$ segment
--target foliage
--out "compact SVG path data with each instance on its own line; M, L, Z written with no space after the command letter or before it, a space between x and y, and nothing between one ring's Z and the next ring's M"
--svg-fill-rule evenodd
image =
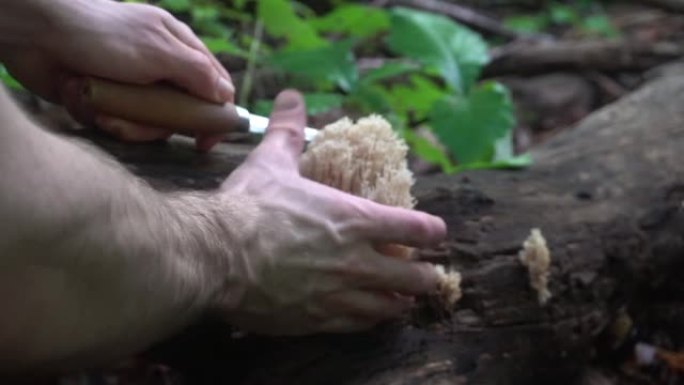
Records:
M404 137L417 155L449 172L475 167L521 167L530 162L528 157L513 157L512 151L496 151L502 141L507 149L512 149L510 132L514 124L513 107L507 90L502 85L491 82L476 84L481 70L489 60L487 44L478 34L442 16L403 8L387 10L356 4L342 4L328 14L316 15L304 11L297 13L293 3L285 0L259 1L256 17L264 23L268 37L284 40L280 46L272 46L272 54L258 58L262 67L279 70L290 76L294 86L312 91L305 95L310 113L315 114L342 107L359 115L377 113L387 117ZM362 51L389 51L395 56L376 68L362 72L357 69L355 52ZM419 126L433 132L440 142L436 144L417 134L409 127ZM257 101L254 110L265 115L272 105L270 101ZM287 31L306 30L308 44L304 44ZM287 15L284 22L288 27L268 25L276 22L272 14Z
M10 75L4 65L0 64L0 81L10 88L20 90L18 89L23 89L23 88L19 82Z
M315 115L341 108L350 115L358 116L376 113L385 116L410 145L414 153L429 162L439 165L447 173L469 168L498 167L520 167L529 163L529 157L513 157L511 132L514 125L513 108L507 88L495 82L478 82L479 75L489 59L487 44L479 34L443 16L400 7L385 9L339 0L331 12L317 14L299 2L284 0L234 0L230 2L214 0L123 0L130 2L150 2L165 8L190 25L213 53L244 58L248 64L240 100L255 112L267 114L272 106L272 101L249 98L253 78L263 70L274 71L283 75L290 85L304 91L309 114ZM357 54L379 53L389 57L373 68L361 71L357 66ZM437 142L417 133L417 128L430 132ZM0 75L12 84L8 74L0 67ZM563 20L568 17L557 12L554 17ZM600 29L600 23L594 20L593 25Z
M504 24L510 28L523 32L535 33L544 31L554 27L560 27L573 28L577 30L582 34L590 37L597 36L595 37L613 38L618 37L619 33L602 10L599 3L592 1L579 1L572 5L553 2L539 12L529 15L517 15L506 18Z

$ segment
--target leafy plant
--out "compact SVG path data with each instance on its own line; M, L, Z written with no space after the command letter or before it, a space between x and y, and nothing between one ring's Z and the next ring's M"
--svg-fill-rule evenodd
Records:
M595 36L607 38L614 38L619 36L619 33L597 3L590 1L581 1L572 5L568 5L556 2L553 2L541 11L534 14L526 15L516 15L508 17L504 20L504 24L509 28L523 32L534 33L545 31L553 27L566 27L575 28L583 34L590 36Z
M0 81L5 84L8 88L19 90L23 89L23 88L19 82L11 76L7 70L4 65L0 64Z
M513 106L507 89L499 83L478 81L482 69L489 61L487 44L481 36L469 29L443 16L399 7L388 10L355 3L340 2L330 13L318 15L296 1L278 0L233 0L231 7L219 0L153 0L155 4L162 6L189 23L212 52L240 57L247 60L247 68L239 100L258 113L267 114L273 106L271 100L252 100L250 89L256 73L265 70L285 73L292 85L304 91L308 114L316 115L340 108L357 115L376 113L385 116L410 145L414 153L425 160L440 166L446 172L456 172L467 168L520 167L530 164L529 156L513 156L511 134L514 123ZM392 55L374 68L360 72L356 64L358 52L383 52ZM559 21L571 18L558 8L554 17ZM0 75L4 81L14 85L5 70L0 66ZM592 20L592 29L602 29L600 20ZM437 142L417 132L421 131L430 132Z

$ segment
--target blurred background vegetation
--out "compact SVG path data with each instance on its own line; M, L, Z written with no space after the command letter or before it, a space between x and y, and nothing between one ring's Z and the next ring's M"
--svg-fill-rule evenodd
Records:
M530 163L530 158L515 148L513 138L516 116L509 88L494 79L481 79L482 70L490 61L490 52L510 39L494 35L484 36L447 16L411 7L386 5L382 2L258 0L149 0L189 24L234 76L238 90L237 102L259 114L269 114L274 95L284 87L294 87L304 92L312 125L322 126L342 116L358 117L370 114L379 114L387 118L412 149L412 155L424 163L449 173L468 168L522 167ZM604 12L602 4L593 0L581 0L570 2L533 2L503 16L500 27L523 39L571 31L581 38L613 39L620 36ZM12 87L19 87L1 67L0 76ZM490 4L499 10L506 6Z

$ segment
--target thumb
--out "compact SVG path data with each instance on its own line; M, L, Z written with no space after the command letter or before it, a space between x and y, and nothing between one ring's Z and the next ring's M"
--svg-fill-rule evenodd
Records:
M275 100L274 107L270 117L269 127L267 129L259 150L263 151L271 157L277 157L279 162L283 162L288 166L294 167L298 170L298 162L304 146L304 128L306 125L306 119L305 104L303 98L299 92L292 90L287 90L280 93Z

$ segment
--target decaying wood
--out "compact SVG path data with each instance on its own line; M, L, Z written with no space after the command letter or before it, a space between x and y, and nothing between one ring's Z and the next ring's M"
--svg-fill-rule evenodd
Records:
M653 81L636 92L586 118L581 124L553 139L533 152L535 164L524 171L476 171L450 176L433 176L419 179L415 190L420 209L442 216L449 226L448 240L438 249L422 251L424 259L456 267L463 275L463 298L451 313L430 305L429 298L406 319L361 334L280 339L230 335L225 328L197 327L160 349L168 363L184 371L188 384L458 384L509 384L572 383L590 360L602 352L602 342L615 314L630 314L637 323L657 324L672 334L671 349L683 345L684 285L680 277L684 267L684 159L684 111L680 103L684 90L684 76L673 76ZM167 146L120 146L109 143L105 146L131 168L160 188L211 188L233 169L250 147L241 147L238 155L227 155L226 146L213 154L199 156L183 143ZM542 307L529 285L527 271L518 261L518 254L532 227L542 230L551 254L550 301ZM606 346L616 347L616 340Z
M493 52L491 61L484 71L484 76L489 77L513 74L532 74L550 72L561 70L587 70L606 71L645 70L675 59L684 54L684 47L671 42L653 42L589 40L585 41L564 41L546 42L542 41L534 42L524 41L509 44Z

